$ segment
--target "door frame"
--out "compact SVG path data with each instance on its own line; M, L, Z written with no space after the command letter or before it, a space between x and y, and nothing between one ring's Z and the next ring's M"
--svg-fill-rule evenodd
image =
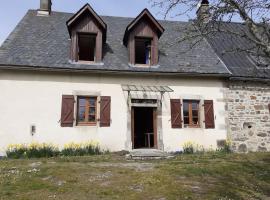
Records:
M158 149L158 145L157 130L157 108L155 107L151 107L149 108L153 108L153 123L154 139L154 145L153 149ZM131 109L131 132L132 138L131 136L132 140L132 149L136 149L134 148L135 140L134 142L135 136L135 131L134 114L134 109L137 107L141 107L139 106L132 106Z

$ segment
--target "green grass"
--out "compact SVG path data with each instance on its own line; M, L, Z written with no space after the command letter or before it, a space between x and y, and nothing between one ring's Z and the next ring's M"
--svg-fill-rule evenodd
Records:
M218 199L222 200L235 199L270 199L270 153L231 154L213 153L206 154L182 155L170 160L150 161L127 161L122 157L115 155L105 155L85 157L70 157L43 159L0 160L0 199L35 199L39 200L48 199L76 199L80 200L89 199L194 199Z

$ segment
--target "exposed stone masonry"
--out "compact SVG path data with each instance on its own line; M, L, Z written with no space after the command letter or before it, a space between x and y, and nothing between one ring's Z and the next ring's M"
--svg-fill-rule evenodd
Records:
M241 152L256 151L270 151L270 113L269 109L270 99L270 84L266 84L255 82L244 82L231 82L229 88L226 93L227 107L226 106L227 114L228 136L232 143L232 147L233 151Z

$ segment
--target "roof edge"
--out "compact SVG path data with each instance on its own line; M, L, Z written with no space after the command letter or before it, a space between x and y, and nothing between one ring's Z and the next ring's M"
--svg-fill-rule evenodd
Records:
M234 81L248 81L259 82L257 81L262 82L269 82L270 84L270 78L262 78L248 77L230 77L229 80Z
M208 77L225 78L229 78L231 74L221 73L197 73L177 72L169 72L139 71L120 70L116 70L92 69L74 69L66 67L60 68L53 68L41 66L32 66L14 65L10 65L0 64L0 71L3 70L11 70L26 71L30 71L51 72L71 72L78 73L82 72L89 73L113 74L135 74L156 75L167 75L176 76L197 77Z

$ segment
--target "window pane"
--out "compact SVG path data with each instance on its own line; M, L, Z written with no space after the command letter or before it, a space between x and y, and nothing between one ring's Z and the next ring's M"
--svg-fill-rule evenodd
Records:
M96 98L90 98L89 101L91 107L95 107L96 102Z
M196 118L193 118L193 124L195 125L199 125L198 118L194 117Z
M135 63L138 64L150 64L151 62L151 39L145 38L136 38L135 41Z
M85 107L79 107L78 120L80 122L86 121L85 120Z
M189 117L184 117L184 124L189 124Z
M188 112L189 108L189 105L187 101L184 101L183 104L183 108L184 112Z
M194 117L198 117L198 113L199 115L198 110L193 110L192 113L193 118Z
M146 60L145 63L148 64L152 64L150 63L151 61L151 42L149 41L147 41L146 44L145 59Z
M96 35L86 34L80 34L78 35L79 41L78 40L79 52L79 60L86 61L94 61L95 59L95 55L96 39Z
M95 115L95 107L91 107L89 113L91 115Z
M83 106L84 108L86 100L86 99L82 97L79 97L79 106L82 107Z
M192 110L197 110L198 108L198 102L196 101L194 102L192 102Z
M95 119L95 115L89 115L89 122L95 122L96 120Z

